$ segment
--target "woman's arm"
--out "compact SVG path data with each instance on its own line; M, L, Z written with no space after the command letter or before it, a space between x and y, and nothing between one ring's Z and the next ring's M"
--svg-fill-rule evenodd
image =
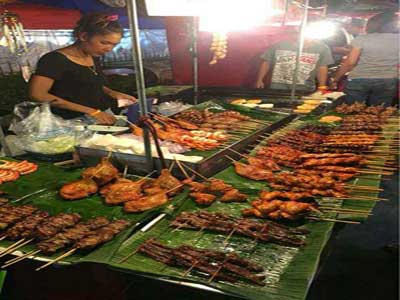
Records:
M30 81L29 86L29 96L34 100L41 102L47 102L55 100L52 105L60 108L72 111L79 112L90 115L97 119L98 122L102 124L112 124L115 122L115 118L111 115L105 113L93 108L78 104L72 102L61 98L54 95L49 92L51 88L54 83L54 80L45 76L33 75Z
M328 71L328 66L324 65L325 66L319 66L317 73L318 88L323 87L327 89Z
M103 86L103 89L104 93L105 93L111 97L118 100L122 99L126 99L132 101L132 102L136 102L137 100L135 97L130 95L113 90L112 89L107 87L108 86Z
M347 59L345 60L344 61L334 76L333 79L334 82L338 82L346 73L351 71L357 64L358 61L361 54L361 48L355 48L353 47L348 55Z
M263 61L259 69L257 79L255 85L256 88L264 88L264 79L267 74L268 74L269 70L270 63L267 61Z

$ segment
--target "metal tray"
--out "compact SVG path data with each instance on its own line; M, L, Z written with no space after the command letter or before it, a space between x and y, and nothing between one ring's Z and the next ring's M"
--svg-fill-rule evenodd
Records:
M239 159L238 155L229 150L229 148L233 149L239 152L252 148L258 143L257 140L261 135L272 132L287 124L297 116L292 114L293 115L286 115L279 120L269 125L267 125L257 130L240 140L226 147L197 163L189 163L185 162L185 164L207 177L211 176L226 168L231 162L226 156L227 155L235 159ZM116 152L112 152L110 158L114 165L120 169L123 169L126 165L130 174L147 174L155 168L160 169L161 165L159 158L153 158L154 166L148 166L145 156ZM82 162L88 165L92 165L98 162L101 157L109 156L109 151L78 146L76 149ZM179 177L183 176L176 164L172 170L172 173ZM173 160L165 159L167 166L169 166L174 162Z

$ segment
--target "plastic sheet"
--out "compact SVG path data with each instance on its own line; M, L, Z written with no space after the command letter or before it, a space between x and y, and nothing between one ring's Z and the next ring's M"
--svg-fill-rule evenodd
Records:
M79 125L79 122L70 120L65 120L53 114L50 108L50 103L45 103L41 104L32 102L23 102L15 106L14 111L14 117L10 129L12 131L16 134L19 145L23 150L30 152L44 154L56 154L70 152L74 151L75 137L74 129L76 125Z

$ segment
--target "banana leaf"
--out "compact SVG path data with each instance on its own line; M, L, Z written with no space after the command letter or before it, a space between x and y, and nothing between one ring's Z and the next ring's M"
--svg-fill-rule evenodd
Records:
M169 203L163 206L137 214L128 214L124 212L122 206L109 206L105 205L102 198L97 194L80 200L70 201L64 200L59 196L58 191L62 185L73 180L77 180L80 176L82 169L77 169L70 171L55 166L49 163L39 163L39 169L35 172L26 176L22 176L16 181L0 185L0 190L6 192L11 201L14 199L39 190L45 187L48 190L32 196L18 203L19 204L31 204L36 206L40 209L48 212L52 215L62 212L75 212L80 214L84 220L98 216L104 216L110 219L125 219L130 221L134 224L151 213L163 210L166 206L180 201L180 199L186 195L185 192L177 196ZM114 253L125 239L131 234L132 226L107 243L88 253L81 253L77 252L63 261L71 262L90 261L103 263L107 263ZM26 252L35 250L34 244L18 249ZM0 247L6 247L13 243L4 240L0 242ZM64 252L62 250L54 255L46 258L52 259Z
M139 233L134 235L126 241L111 260L110 264L117 268L156 278L162 278L199 283L216 288L228 294L232 294L249 299L305 299L309 287L317 269L322 251L330 237L334 224L333 222L309 221L303 224L298 224L310 230L311 234L307 235L306 239L307 245L299 249L269 244L258 243L243 237L234 236L230 238L227 246L223 244L227 236L204 231L177 230L169 227L169 222L173 219L171 215L169 220L164 220L147 233ZM167 266L143 255L134 251L149 238L155 238L169 246L175 247L184 244L204 248L227 251L232 251L261 265L265 268L267 277L266 286L262 287L250 285L244 282L233 284L222 282L208 282L208 278L203 275L192 270L189 274L185 274L187 270ZM249 195L248 202L257 197L258 192L262 189L268 190L268 183L260 181L256 181L241 177L235 173L234 168L231 166L214 176L227 182ZM374 201L325 199L319 201L340 207L370 211L375 205ZM240 212L243 208L248 207L249 203L224 203L216 202L206 210L222 212L235 216L240 216ZM353 183L355 186L359 185L375 187L379 186L379 176L374 180L372 175L358 177ZM356 215L330 213L325 216L329 218L357 220L363 221L367 217ZM202 209L192 201L188 201L174 216L179 212ZM362 196L377 197L377 192L351 192L352 197ZM288 125L293 129L305 124L302 122ZM132 254L125 262L121 260Z
M5 271L0 271L0 295L4 284L4 280L5 282L7 272Z

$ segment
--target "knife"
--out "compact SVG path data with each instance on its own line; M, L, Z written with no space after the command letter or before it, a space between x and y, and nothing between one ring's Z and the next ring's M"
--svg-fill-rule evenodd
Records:
M149 230L158 223L164 218L169 215L170 216L178 209L182 207L188 198L187 196L185 197L183 197L183 199L173 204L170 204L163 209L156 218L155 218L149 223L140 230L141 232L145 232Z

